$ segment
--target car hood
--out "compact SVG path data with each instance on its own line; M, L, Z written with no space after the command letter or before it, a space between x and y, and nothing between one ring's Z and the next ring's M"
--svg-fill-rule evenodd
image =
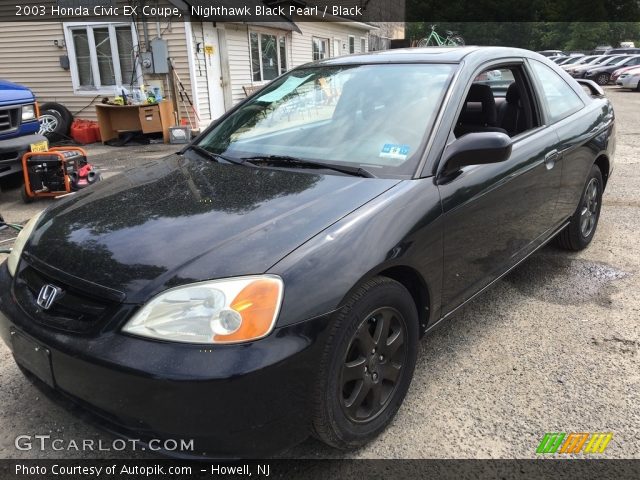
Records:
M34 101L34 96L31 91L31 90L23 86L6 81L0 79L0 105L8 105L16 103Z
M605 66L597 67L590 69L589 70L589 71L594 72L608 72L610 73L617 69L622 68L619 66L612 65L608 66Z
M635 75L640 73L640 67L638 66L634 66L636 67L626 69L619 74L620 75L626 74L629 75Z
M219 164L212 161L173 155L165 159L134 168L61 200L45 212L25 249L26 255L63 272L65 277L95 284L122 292L129 303L140 303L164 289L183 284L210 279L262 273L300 245L338 220L395 185L400 181L317 173L313 170L280 170Z

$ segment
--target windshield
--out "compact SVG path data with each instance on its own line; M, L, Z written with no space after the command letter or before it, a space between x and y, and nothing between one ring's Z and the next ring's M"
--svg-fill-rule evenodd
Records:
M614 65L620 63L624 62L626 59L626 57L614 57L603 63L602 62L602 66Z
M569 58L565 63L566 64L576 64L581 62L582 58L580 57L571 57L573 58Z
M594 65L603 64L610 60L611 60L612 57L604 56L606 57L601 57L590 63Z
M430 130L456 65L440 64L378 64L372 65L324 66L300 68L275 80L209 132L198 142L199 146L211 152L235 159L262 157L289 157L331 165L363 168L377 176L402 177L413 173L417 165L419 154Z

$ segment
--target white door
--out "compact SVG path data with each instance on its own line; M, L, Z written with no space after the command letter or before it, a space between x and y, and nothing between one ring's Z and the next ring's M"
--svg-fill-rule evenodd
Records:
M218 32L212 22L203 23L204 37L204 50L207 69L208 87L208 95L211 115L211 119L215 120L225 113L224 96L219 43Z
M334 39L333 42L333 57L341 56L342 54L342 44L340 39Z

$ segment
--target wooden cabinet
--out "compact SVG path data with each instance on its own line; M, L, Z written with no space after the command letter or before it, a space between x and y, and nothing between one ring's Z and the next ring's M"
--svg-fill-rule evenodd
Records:
M129 105L125 106L98 104L96 106L97 119L103 143L113 139L118 138L119 134L125 132L140 131L144 133L151 133L162 132L164 143L169 143L169 128L175 125L175 117L171 102L165 100L157 104L133 106Z

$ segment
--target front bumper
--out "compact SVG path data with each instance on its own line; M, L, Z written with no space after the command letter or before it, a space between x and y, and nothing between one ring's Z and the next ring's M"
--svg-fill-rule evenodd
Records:
M47 140L45 136L34 134L30 135L26 135L15 138L0 140L0 177L23 171L21 160L23 155L30 150L30 144Z
M328 316L277 329L264 339L242 345L201 346L144 340L114 332L103 332L95 336L72 335L40 326L31 320L16 302L12 292L10 277L5 263L0 268L0 337L12 349L12 330L49 350L54 390L40 382L39 386L71 401L109 430L121 436L147 441L151 439L194 439L195 454L216 457L245 457L270 455L303 441L310 432L309 396L328 323Z

